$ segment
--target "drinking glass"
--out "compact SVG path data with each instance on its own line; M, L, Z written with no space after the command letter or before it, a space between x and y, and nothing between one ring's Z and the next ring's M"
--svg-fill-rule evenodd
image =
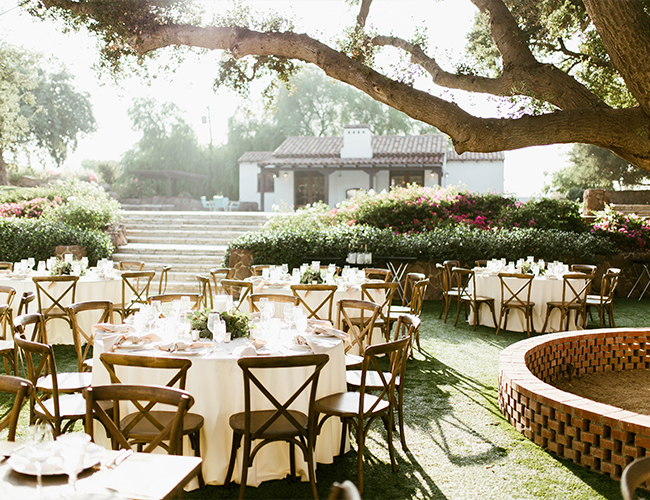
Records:
M42 489L42 466L48 459L54 455L54 448L52 447L53 437L52 430L49 425L41 423L29 426L26 433L26 447L24 452L29 459L33 461L36 472L37 480L37 498L43 498Z
M294 310L294 306L290 304L286 304L284 307L283 312L283 318L289 329L291 329L295 322Z
M37 271L40 273L45 273L46 269L46 262L44 261L39 261L37 267Z
M90 441L90 435L80 432L72 432L74 433L62 434L57 437L57 442L60 443L59 454L62 460L63 469L69 477L68 483L76 493L76 484L78 475L83 469L85 455L87 446Z
M221 350L220 347L225 339L226 333L226 326L225 321L222 320L219 313L209 313L208 315L207 326L213 336L213 340L218 344L216 350Z
M36 263L34 258L32 257L31 257L27 259L27 264L29 269L33 269L33 268Z

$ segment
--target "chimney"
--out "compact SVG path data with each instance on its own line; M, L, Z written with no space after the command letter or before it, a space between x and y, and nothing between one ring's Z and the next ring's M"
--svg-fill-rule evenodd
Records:
M373 155L371 142L372 140L372 135L369 124L361 124L359 125L347 125L344 127L343 140L343 146L341 150L341 158L372 158Z

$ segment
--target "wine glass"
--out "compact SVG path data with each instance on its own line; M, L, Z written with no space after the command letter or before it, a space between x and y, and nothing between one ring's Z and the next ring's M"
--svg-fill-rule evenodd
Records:
M221 350L219 347L225 339L226 329L225 321L222 320L219 313L209 313L207 323L208 330L212 333L213 339L217 344L217 350Z
M74 433L62 434L57 437L57 441L60 445L59 450L59 454L62 460L62 468L69 478L68 482L75 492L77 491L76 484L78 475L83 469L85 455L87 446L90 441L90 435L80 432L72 432Z
M291 329L295 321L294 312L294 306L291 304L287 304L284 306L283 313L283 318L289 329Z
M37 480L37 498L43 498L42 491L42 466L48 459L54 455L54 450L52 446L53 438L52 430L50 426L43 423L28 426L25 440L27 445L23 452L27 458L33 461L36 472Z

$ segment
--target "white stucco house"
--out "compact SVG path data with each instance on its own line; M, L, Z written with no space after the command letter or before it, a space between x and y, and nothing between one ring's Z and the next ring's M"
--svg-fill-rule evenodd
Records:
M456 154L450 146L446 135L394 136L373 136L368 125L345 126L343 137L288 137L274 152L247 152L239 158L239 202L255 202L260 210L270 211L274 204L297 207L323 200L332 207L347 198L354 196L356 191L373 189L378 192L398 186L414 183L425 186L445 186L461 185L474 192L504 192L504 153L472 153Z

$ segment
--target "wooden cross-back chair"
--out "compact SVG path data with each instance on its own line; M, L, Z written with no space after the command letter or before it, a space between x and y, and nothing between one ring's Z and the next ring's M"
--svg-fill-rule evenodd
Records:
M545 319L542 330L542 334L546 332L546 328L548 324L549 317L556 308L560 313L560 318L559 331L569 330L570 312L574 310L575 316L575 324L578 325L578 319L582 319L582 327L586 326L586 298L589 292L594 276L593 274L575 273L569 273L562 276L563 282L562 297L561 301L548 301Z
M80 302L72 304L66 308L72 328L73 335L73 339L78 360L78 371L92 371L93 359L89 356L94 343L94 336L92 330L88 331L82 327L84 324L113 323L113 304L111 301L104 300L100 301L92 301ZM83 317L86 321L80 321Z
M27 378L31 381L35 388L30 397L30 423L44 422L50 425L55 436L67 431L76 421L82 419L85 413L81 391L91 383L91 373L68 372L58 373L52 346L44 343L27 340L24 335L25 327L31 324L44 324L44 320L41 314L34 313L18 316L15 320L16 333L14 338L15 346L26 367Z
M14 299L17 291L13 287L0 285L0 304L7 304L11 308ZM7 329L11 328L11 324L7 322L12 318L5 316L2 321L2 335L1 340L7 340Z
M155 271L127 271L122 274L122 305L120 313L123 320L132 314L138 311L142 304L146 304L151 283L155 275Z
M172 303L177 300L181 300L184 297L190 297L191 311L196 311L200 310L203 299L203 295L196 293L166 293L168 294L154 295L150 295L147 299L147 304L151 304L155 301L158 301L164 304ZM168 316L169 308L163 308L163 316Z
M417 281L412 287L411 297L407 307L401 306L392 306L390 319L391 323L397 322L402 315L406 314L414 316L419 319L421 314L423 302L427 287L431 281L427 278ZM419 325L414 332L413 337L419 351L421 351L419 336ZM420 275L420 273L409 273L412 274L416 274ZM412 345L411 347L411 355L412 353Z
M644 456L635 459L625 467L622 474L620 484L623 500L635 500L635 491L650 479L650 456Z
M363 353L367 342L371 339L376 320L382 307L373 302L354 299L343 299L338 301L337 306L337 319L336 328L346 332L350 335L350 343L345 345L345 359L347 368L359 367L363 360L362 356L350 351L356 348L359 353Z
M319 431L327 419L333 416L340 418L343 423L343 427L341 439L341 455L345 450L345 441L348 425L354 429L358 448L357 466L359 492L363 493L363 449L368 430L375 419L381 418L386 429L389 454L393 471L398 471L392 442L394 397L396 382L401 372L403 360L408 355L409 337L398 340L365 347L361 370L359 390L354 392L337 393L318 399L315 404L315 411L323 416L319 423ZM372 369L377 373L377 379L380 385L379 395L367 393L368 374ZM391 368L389 373L383 372L379 360L379 356L387 356L390 360Z
M166 293L168 280L168 274L172 267L171 265L163 265L161 269L160 276L158 291L158 295Z
M480 311L482 305L487 305L491 312L493 320L493 324L497 324L495 313L495 303L494 298L476 295L476 287L475 274L473 270L457 267L453 267L452 272L453 282L456 286L458 290L457 307L456 317L454 327L456 327L459 318L461 305L465 305L466 310L473 311L473 329L476 330L476 326L480 323Z
M400 433L400 438L403 450L407 451L403 419L403 398L404 384L407 361L412 348L412 344L414 336L420 325L420 319L414 315L402 314L397 321L393 341L405 338L409 339L407 351L407 355L400 358L402 365L399 370L399 374L395 381L395 390L393 396L393 407L397 411ZM366 373L366 390L371 391L381 390L384 386L379 372L373 370ZM361 384L362 370L346 370L346 380L347 384L350 389L358 390ZM383 377L386 381L392 374L388 372L384 372ZM389 362L393 363L393 357ZM393 356L397 354L393 352Z
M586 311L591 318L591 308L597 308L599 315L600 327L602 328L605 324L605 318L606 312L608 317L608 327L615 328L614 314L613 311L614 293L617 287L621 272L619 268L608 268L601 281L600 292L598 295L587 295L586 300Z
M315 318L315 319L332 321L333 299L338 288L336 285L316 284L292 284L291 289L293 294L299 301L300 305L304 308L307 313L308 318ZM315 296L322 297L322 299L313 300ZM312 300L308 300L308 296L311 296ZM318 305L311 306L316 303Z
M221 285L225 293L233 297L233 303L235 308L240 312L242 304L246 303L248 295L253 293L253 283L243 280L223 279L221 281Z
M272 266L268 265L251 265L251 270L253 274L253 276L262 276L263 274L264 269L268 269Z
M500 281L501 293L501 304L499 318L497 325L496 334L498 335L503 323L503 329L507 329L508 314L513 310L520 310L524 315L527 335L529 338L531 330L534 332L533 316L533 310L535 303L530 300L531 289L534 275L530 274L510 273L499 273L498 276Z
M118 270L123 271L136 272L143 271L145 266L145 262L141 261L120 261L118 264Z
M44 317L44 321L46 322L56 319L63 319L72 328L69 318L65 310L66 306L75 302L76 296L76 288L79 276L67 276L47 276L33 277L32 279L35 285L38 304L38 310ZM58 283L64 288L56 293L55 291Z
M282 304L284 305L289 304L295 306L299 306L299 299L291 295L264 293L253 293L248 296L251 312L260 312L259 303L265 299L273 303L275 307L274 317L281 318L282 311L277 311L277 304Z
M455 260L447 260L441 264L437 262L436 268L440 270L442 290L443 300L443 304L439 316L440 320L443 316L444 311L444 322L446 323L448 315L452 302L456 302L458 306L458 299L459 291L457 287L452 284L452 269L459 266L459 261Z
M203 299L203 303L212 310L214 306L213 303L213 295L211 282L209 277L201 274L197 274L196 276L199 286L199 292Z
M164 448L169 455L182 455L182 438L183 420L194 403L194 398L186 391L173 388L156 386L116 384L112 385L88 387L83 394L86 400L85 423L85 430L94 441L94 419L99 420L103 425L111 440L113 449L133 449L138 438L134 431L135 425L141 421L150 422L152 428L156 430L155 434L145 446L139 447L139 452L150 453L160 446ZM138 421L132 420L127 422L120 415L120 402L128 402L142 409ZM174 411L165 411L171 418L167 421L161 422L154 416L152 409L157 405L163 405L175 407ZM112 411L107 411L103 408L112 403Z
M232 270L229 268L211 268L210 273L214 286L214 294L216 295L225 293L222 286L220 282L224 279L230 279L232 276Z
M390 337L390 316L393 297L399 286L398 282L382 282L380 283L374 282L372 283L363 283L361 286L361 300L365 300L378 303L380 306L380 311L375 322L375 327L381 327L386 342ZM377 295L383 291L384 298L378 302L376 299Z
M141 356L131 354L105 353L100 354L100 360L108 372L112 384L122 384L115 367L135 367L147 369L165 374L165 378L169 377L164 386L185 390L188 371L192 365L192 361L184 358ZM130 444L138 446L139 449L155 440L161 427L159 424L168 425L173 417L172 413L161 410L153 410L155 403L150 401L146 406L134 403L137 411L129 414L123 418L121 423L131 436ZM188 413L183 418L181 432L183 436L187 435L196 457L200 457L200 433L204 423L204 419L200 414ZM202 473L199 473L199 482L202 488L204 484ZM166 444L156 444L164 448ZM183 454L181 448L179 454Z
M392 275L390 270L382 268L365 268L364 271L367 279L374 279L381 280L385 282L390 282Z
M267 444L278 441L287 441L291 447L291 459L290 470L292 479L296 477L295 458L295 446L300 447L307 465L313 498L318 499L316 487L314 454L317 422L314 407L319 376L330 357L324 353L300 356L248 357L237 360L244 377L244 411L231 416L229 422L233 432L233 440L228 470L224 484L228 485L231 479L242 437L244 441L244 453L240 484L239 499L243 498L246 487L248 468L252 466L254 458L258 451ZM297 388L287 397L281 397L263 383L267 371L280 369L293 370L299 368L312 368L313 370L304 382L296 381ZM308 407L306 411L297 410L293 404L304 394L308 394ZM267 404L272 408L267 410L252 410L252 404Z
M0 340L0 357L2 357L6 375L12 373L17 374L16 367L15 344L14 346L13 335L12 333L9 339L5 333L5 338ZM0 304L0 319L3 323L11 321L11 309L9 305L5 304ZM13 328L6 329L12 332Z
M6 270L11 271L13 268L13 263L11 262L6 262L2 261L1 263L0 261L0 270Z
M34 387L31 381L23 378L9 375L0 375L0 393L8 393L14 395L14 401L10 412L2 419L0 419L0 431L8 427L8 441L15 441L16 430L19 416L22 406L26 399L32 395Z

